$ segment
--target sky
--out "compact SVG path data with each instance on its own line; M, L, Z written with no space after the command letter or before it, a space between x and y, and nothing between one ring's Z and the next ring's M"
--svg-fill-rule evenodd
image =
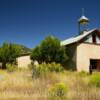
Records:
M78 20L81 16L82 14L82 10L80 9L84 8L85 10L85 16L89 18L90 22L88 28L88 29L99 28L100 30L100 0L0 0L0 45L1 45L5 42L10 42L24 45L30 48L33 48L37 46L43 39L49 35L52 35L60 39L60 40L64 40L73 36L78 35Z

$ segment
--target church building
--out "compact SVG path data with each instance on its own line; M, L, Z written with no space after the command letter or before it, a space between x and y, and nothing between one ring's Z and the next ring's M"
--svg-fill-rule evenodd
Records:
M70 54L70 59L74 62L74 66L76 70L80 72L81 71L85 71L90 72L90 70L94 71L95 70L100 70L100 30L96 28L91 30L87 30L89 29L87 28L89 23L90 22L88 18L84 16L84 13L78 21L79 29L79 35L75 37L74 37L61 41L61 46L65 46L67 51L69 50Z

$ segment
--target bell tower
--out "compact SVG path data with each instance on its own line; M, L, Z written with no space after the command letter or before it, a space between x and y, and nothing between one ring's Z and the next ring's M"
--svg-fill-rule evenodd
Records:
M84 31L87 31L87 29L89 22L89 20L86 16L85 18L84 12L84 8L82 8L82 15L79 19L78 22L79 34L83 34Z

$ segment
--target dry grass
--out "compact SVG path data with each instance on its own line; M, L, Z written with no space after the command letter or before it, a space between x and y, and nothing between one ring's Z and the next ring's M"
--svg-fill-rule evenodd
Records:
M56 83L57 83L61 82L66 84L69 88L68 93L66 94L67 100L96 100L100 100L100 89L94 86L92 86L92 87L88 85L89 78L92 76L88 75L81 75L80 73L72 72L67 71L63 73L49 73L44 77L43 77L36 79L33 80L31 76L32 75L30 70L19 70L10 73L6 71L0 70L0 100L51 100L50 98L49 98L48 94L48 90L50 86ZM56 100L58 100L58 98L53 98L52 100ZM64 99L62 100L66 100L66 99Z

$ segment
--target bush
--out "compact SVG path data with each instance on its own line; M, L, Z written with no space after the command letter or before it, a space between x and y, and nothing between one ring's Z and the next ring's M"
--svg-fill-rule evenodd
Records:
M79 76L81 77L85 77L89 75L89 73L84 71L80 71L82 72L79 72Z
M95 87L100 87L100 74L95 74L91 76L89 84L90 83L92 85L97 86Z
M28 68L31 70L33 70L34 67L39 65L40 64L36 61L33 62L32 60L31 64L28 64Z
M44 63L41 64L37 66L34 66L33 69L33 78L37 78L41 76L45 76L46 74L49 70L46 64Z
M71 71L75 71L76 70L76 66L74 61L71 60L73 59L71 59L67 60L64 64L64 68ZM67 66L67 67L66 68L66 66Z
M16 66L11 64L7 64L7 70L8 72L12 72L16 70Z
M60 65L62 64L58 64L54 62L50 64L47 64L47 66L51 72L63 72L64 70L64 68Z
M45 63L41 63L43 64L39 64L38 66L34 66L33 64L33 78L37 78L41 76L46 76L48 72L63 72L64 70L64 69L60 64L52 63L47 64Z
M50 87L48 91L49 91L49 95L52 97L58 97L62 98L66 95L64 94L67 94L68 90L68 87L63 83L56 83L56 84Z
M28 66L29 70L33 70L34 66L33 64L28 64Z

